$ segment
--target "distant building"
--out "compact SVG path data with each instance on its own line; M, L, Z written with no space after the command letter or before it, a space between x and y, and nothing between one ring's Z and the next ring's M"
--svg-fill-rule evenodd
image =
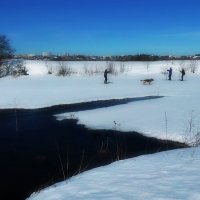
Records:
M200 56L194 56L191 58L196 59L200 59Z
M32 54L28 54L25 56L30 57L34 57L36 55Z
M53 55L51 53L47 52L42 52L42 56L45 57L51 57Z

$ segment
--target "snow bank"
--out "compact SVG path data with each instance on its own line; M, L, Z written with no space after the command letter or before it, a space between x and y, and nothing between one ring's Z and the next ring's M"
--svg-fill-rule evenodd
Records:
M191 148L189 149L176 150L138 157L131 159L119 161L105 167L98 168L88 171L70 179L69 181L60 183L51 187L47 188L39 193L33 194L28 200L64 200L68 199L73 200L115 200L142 200L146 199L157 200L173 200L177 199L186 200L200 200L200 192L199 188L200 182L200 148Z

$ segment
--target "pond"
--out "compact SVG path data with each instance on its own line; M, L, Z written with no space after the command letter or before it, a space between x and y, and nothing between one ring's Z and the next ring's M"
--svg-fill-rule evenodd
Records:
M91 130L82 125L77 124L77 120L73 119L68 119L60 121L56 120L54 115L64 112L68 112L91 109L110 106L117 105L140 99L123 99L121 100L115 100L99 101L67 105L54 106L50 108L36 109L29 110L21 109L0 110L0 174L1 180L0 185L1 191L1 195L0 199L7 200L5 199L23 200L29 196L33 191L39 191L44 188L57 182L62 181L72 176L82 172L99 166L106 165L116 160L123 159L145 154L153 153L166 150L185 147L185 145L180 143L169 141L159 140L155 138L146 137L136 132L122 132L114 130ZM149 98L142 100L148 100Z

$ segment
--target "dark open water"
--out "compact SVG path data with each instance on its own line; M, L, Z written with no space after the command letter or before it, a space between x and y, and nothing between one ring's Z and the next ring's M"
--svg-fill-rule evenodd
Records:
M185 147L185 145L176 142L159 140L154 138L145 137L138 133L134 132L122 132L110 130L90 130L82 125L78 125L76 120L69 120L57 121L53 115L68 111L70 112L74 111L91 109L112 106L127 103L133 101L154 99L159 97L147 97L143 98L133 98L118 100L99 101L75 104L55 106L48 108L29 110L18 109L0 110L0 199L5 200L23 200L33 192L86 170L99 166L105 165L119 159L123 159L145 154L153 153L166 150Z

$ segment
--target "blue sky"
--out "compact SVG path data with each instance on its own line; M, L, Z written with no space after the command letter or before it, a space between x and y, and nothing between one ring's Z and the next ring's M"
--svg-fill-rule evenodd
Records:
M156 54L177 54L175 55L200 53L200 0L33 0L1 0L0 3L1 8L0 17L4 20L0 20L0 34L6 34L10 39L12 44L15 48L17 53L39 53L43 52L64 53L77 53L95 55L110 55L133 54L143 53Z

